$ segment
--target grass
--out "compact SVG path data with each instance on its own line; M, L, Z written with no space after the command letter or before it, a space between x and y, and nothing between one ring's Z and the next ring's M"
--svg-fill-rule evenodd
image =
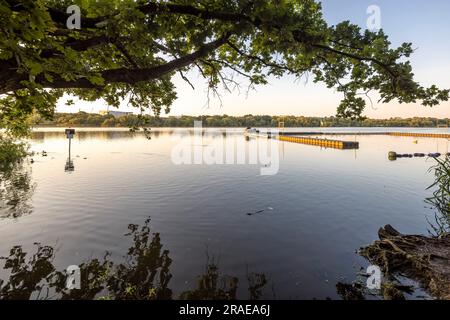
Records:
M430 168L430 172L434 172L435 180L432 185L427 188L429 189L433 189L433 195L425 200L426 202L436 208L438 212L435 216L436 225L432 224L433 229L438 236L450 232L450 157L448 156L444 159L436 159L437 164Z

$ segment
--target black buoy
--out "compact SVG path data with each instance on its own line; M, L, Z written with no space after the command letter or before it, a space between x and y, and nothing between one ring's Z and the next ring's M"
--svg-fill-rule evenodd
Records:
M431 153L427 155L430 157L435 158L442 156L441 155L440 153Z
M388 154L388 159L391 161L395 161L397 158L397 153L392 151L391 150Z
M419 157L423 157L427 156L433 158L437 158L443 155L441 153L430 153L426 154L422 153L406 154L397 154L396 152L390 151L388 154L388 159L393 161L397 159L398 158L408 158ZM450 157L450 152L445 154L444 155L446 155L448 157Z

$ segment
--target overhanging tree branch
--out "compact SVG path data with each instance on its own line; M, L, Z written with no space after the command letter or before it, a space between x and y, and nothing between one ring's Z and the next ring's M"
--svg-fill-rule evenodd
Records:
M122 68L102 71L100 74L106 83L122 83L133 84L139 82L154 80L172 72L183 68L206 56L227 42L234 32L229 32L217 39L200 47L197 51L178 58L164 64L158 66L147 68ZM71 81L66 81L62 78L58 78L51 82L46 79L42 74L36 78L36 82L46 88L83 88L87 89L92 88L101 88L101 86L94 84L86 77ZM22 75L14 79L9 79L15 81L14 85L10 83L6 86L0 83L0 94L4 94L8 92L26 88L21 82L27 79L27 75Z
M166 3L150 3L144 5L138 6L137 9L144 14L150 15L165 14L174 15L172 14L193 16L205 20L219 20L224 22L247 23L259 28L265 27L280 28L279 23L272 21L265 21L258 17L252 17L247 14L243 13L226 12L217 10L209 10L203 9L190 5L185 5ZM296 30L292 32L295 40L308 45L312 47L326 51L330 53L360 61L369 61L374 63L390 74L395 82L399 75L393 71L389 64L372 57L368 57L355 53L338 50L323 43L308 42L303 36L304 30ZM110 42L105 36L96 38L74 42L71 46L76 50L81 51L88 48L97 45L101 42ZM83 28L99 28L99 24L113 18L117 13L107 16L88 18L82 17L81 23ZM61 25L65 25L70 15L56 8L48 8L51 17L54 22ZM12 0L8 0L9 3L15 4L15 8L21 8L17 1ZM352 51L363 49L347 46ZM256 59L261 61L261 57L253 56L252 59ZM287 70L294 74L296 70ZM270 67L270 62L265 62ZM277 67L274 63L272 67ZM344 44L339 44L345 46Z

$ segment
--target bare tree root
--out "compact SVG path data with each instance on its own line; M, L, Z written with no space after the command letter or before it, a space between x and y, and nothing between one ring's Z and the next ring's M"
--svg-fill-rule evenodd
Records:
M400 275L405 276L419 283L427 291L433 296L438 299L450 300L450 233L439 237L427 237L419 235L403 235L389 225L384 226L386 227L380 229L378 233L380 240L375 241L373 244L360 250L360 254L374 264L379 266L387 277L393 277Z

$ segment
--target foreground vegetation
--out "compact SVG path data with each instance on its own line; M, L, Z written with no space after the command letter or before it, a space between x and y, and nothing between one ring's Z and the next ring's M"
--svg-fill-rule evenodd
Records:
M26 143L18 142L15 139L4 134L0 134L0 218L21 216L27 214L30 210L27 201L33 187L30 181L30 173L23 168L26 166L25 158L28 154L28 147Z
M53 120L43 120L39 118L35 119L35 126L64 126L99 127L128 127L139 126L162 127L192 127L194 122L202 120L204 127L278 127L280 122L283 122L285 127L430 127L445 126L450 124L450 119L422 118L412 118L404 119L400 118L382 119L370 119L360 120L344 119L336 117L323 117L283 116L255 115L247 115L239 117L223 115L209 116L192 116L170 117L162 117L129 115L116 118L111 115L92 114L84 112L76 113L59 113L55 114Z
M407 277L416 281L429 293L435 298L440 299L450 300L450 156L443 160L437 159L437 163L430 170L435 175L435 182L428 188L433 190L433 194L430 198L426 199L426 203L432 206L435 211L435 221L429 221L431 228L430 237L419 235L408 235L402 234L389 225L380 229L378 233L379 239L369 246L361 249L360 254L366 258L372 263L381 267L386 279L391 284L387 293L389 297L399 299L403 298L403 294L397 289L402 287L399 277Z
M18 142L13 138L9 136L0 134L0 173L8 170L17 163L21 161L27 154L27 148L26 144L22 142Z

